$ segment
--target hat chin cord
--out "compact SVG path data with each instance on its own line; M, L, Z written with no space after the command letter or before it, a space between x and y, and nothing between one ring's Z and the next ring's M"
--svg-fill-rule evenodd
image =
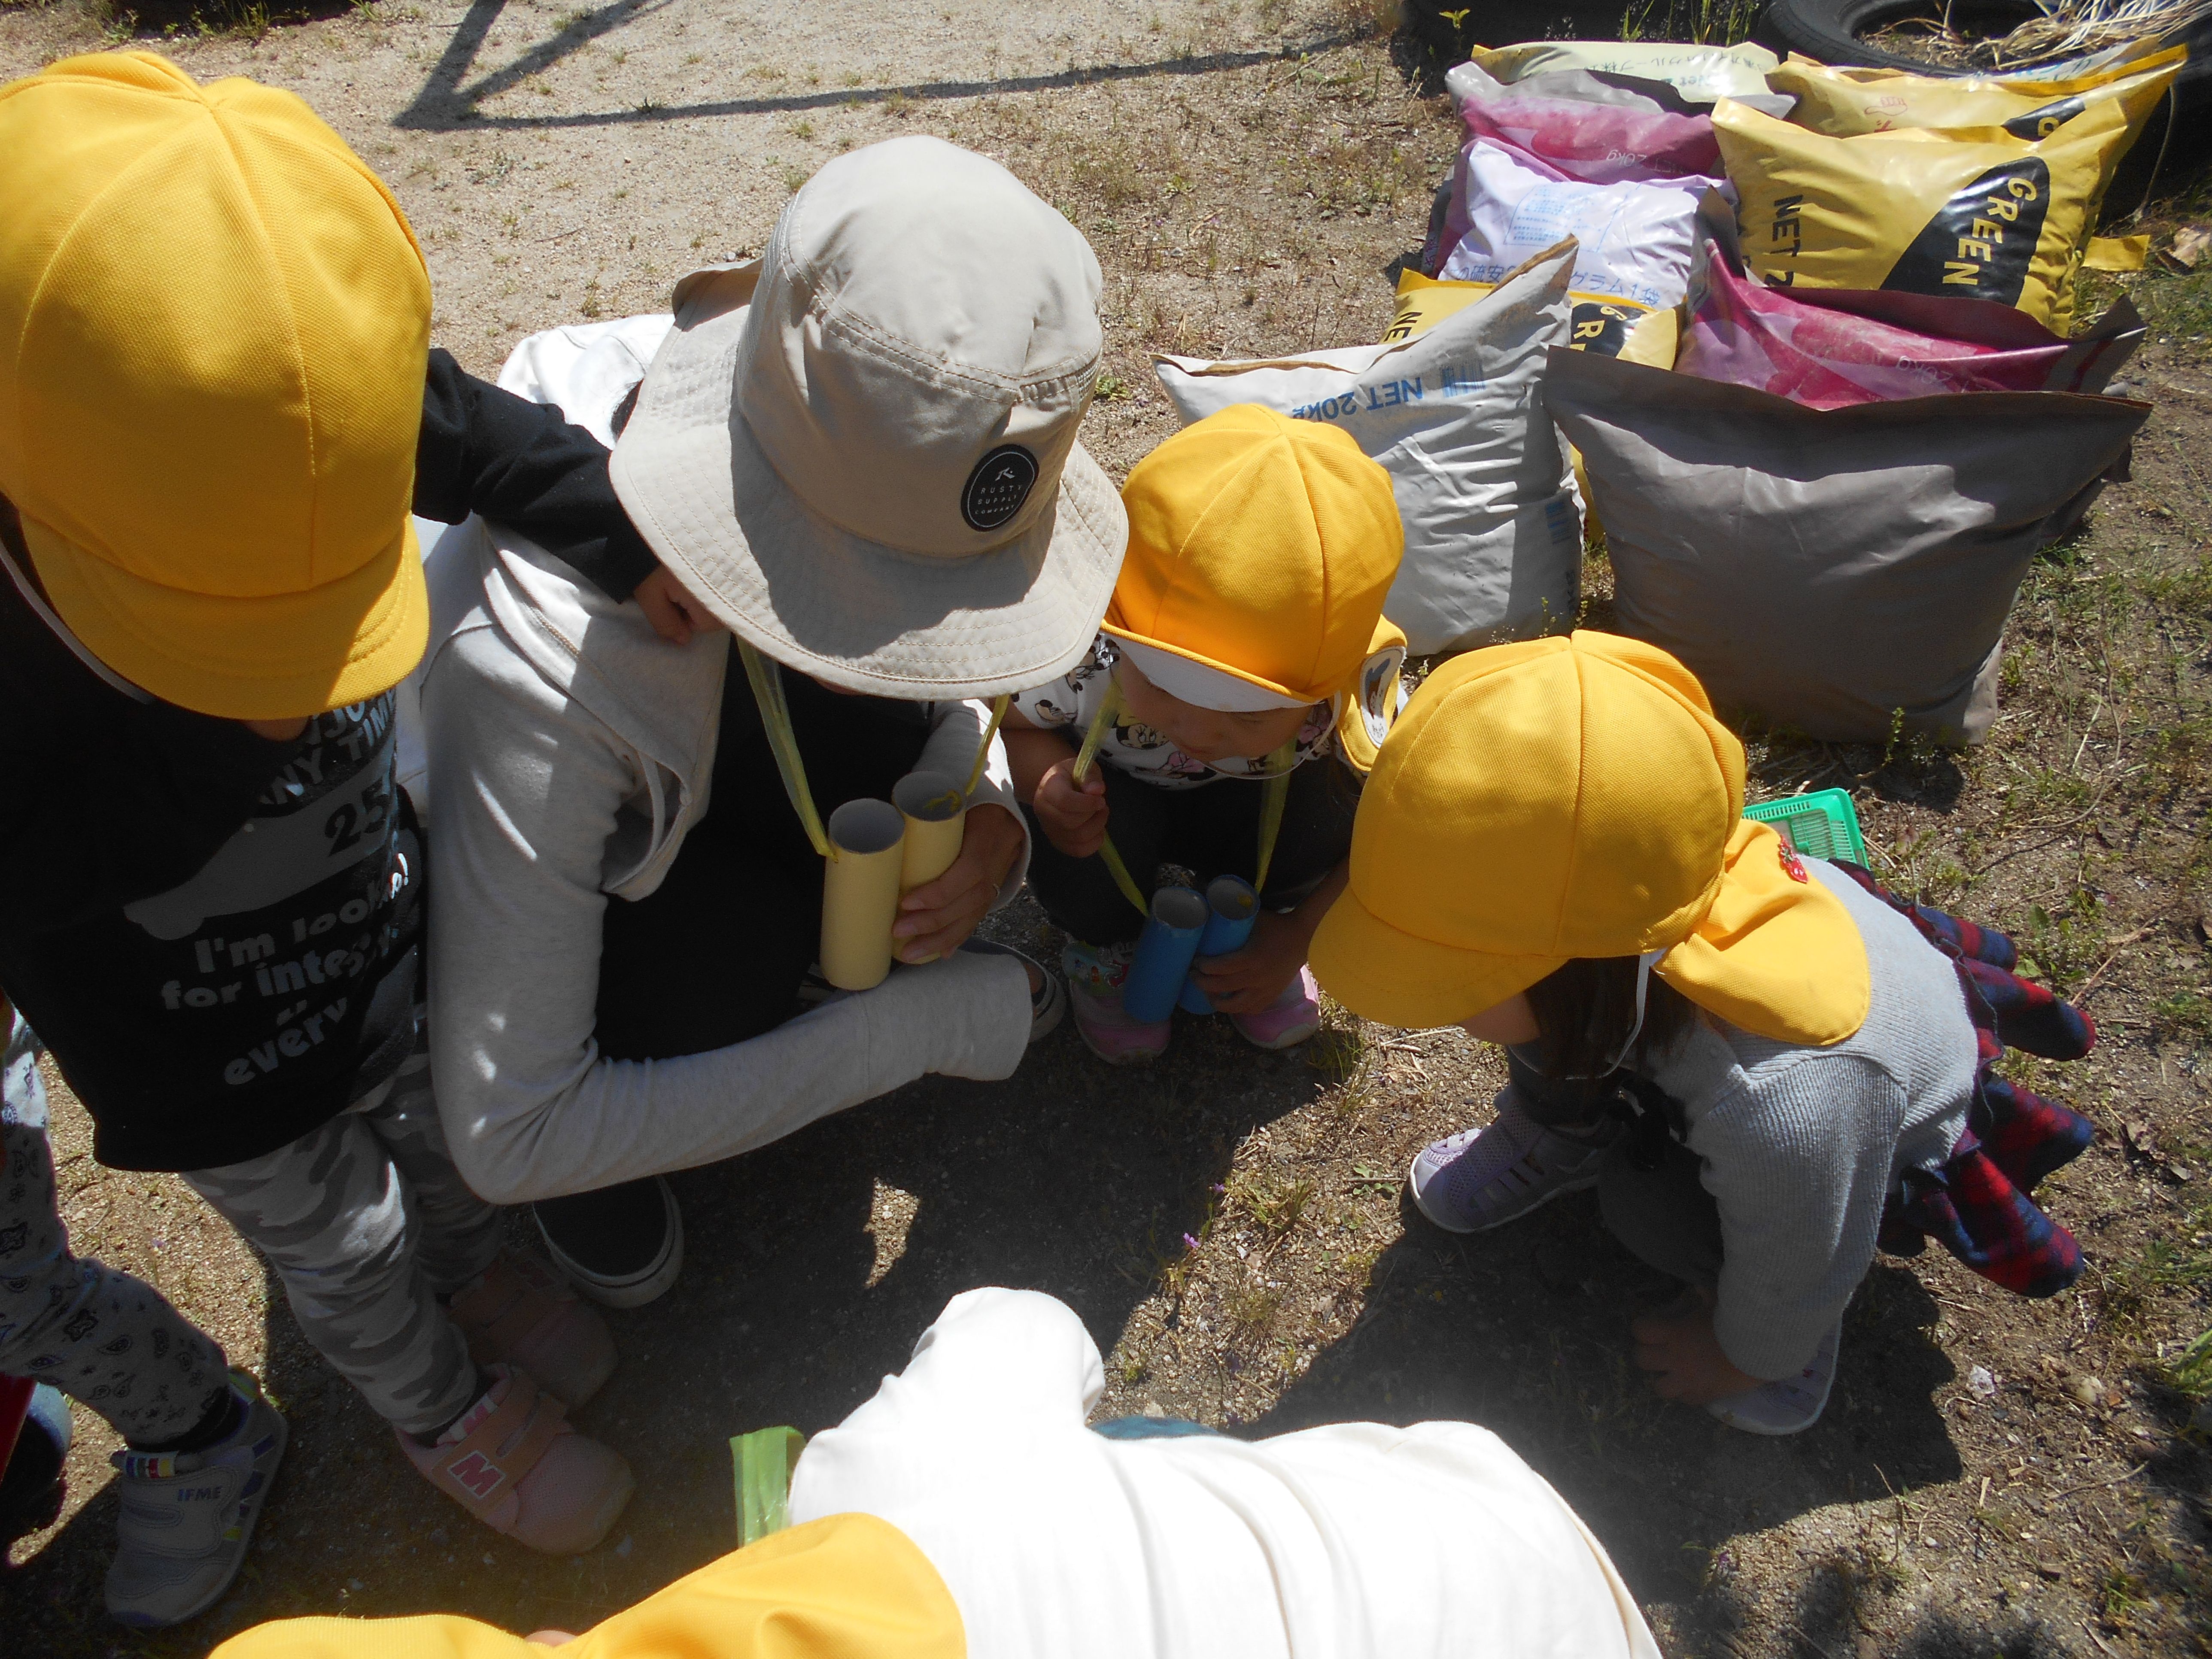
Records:
M1634 1048L1641 1034L1646 1014L1648 985L1654 968L1671 946L1639 955L1635 992L1635 1016L1632 1029L1620 1048L1610 1061L1597 1073L1572 1074L1571 1080L1601 1080L1618 1071Z

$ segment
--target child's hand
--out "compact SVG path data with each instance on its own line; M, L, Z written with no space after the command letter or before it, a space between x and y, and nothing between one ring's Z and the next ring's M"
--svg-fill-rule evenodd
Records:
M1306 959L1313 928L1300 925L1298 918L1262 910L1248 944L1237 951L1194 960L1191 972L1217 1012L1230 1014L1254 1014L1270 1006L1295 977Z
M1656 1313L1638 1317L1631 1326L1636 1342L1635 1360L1639 1368L1651 1374L1650 1386L1660 1396L1697 1406L1759 1388L1763 1381L1738 1369L1726 1356L1714 1334L1711 1292L1699 1291Z
M902 897L892 931L893 948L901 962L927 963L951 951L969 937L990 908L1024 842L1024 829L1011 811L994 803L981 803L970 808L964 822L962 850L952 864L934 880L917 887Z
M674 646L687 645L695 634L719 630L723 625L689 592L665 566L658 566L633 590L632 598L638 603L657 635Z
M1105 839L1109 813L1103 777L1096 767L1080 785L1073 781L1074 757L1054 763L1039 780L1030 805L1053 847L1070 858L1085 858L1096 854Z

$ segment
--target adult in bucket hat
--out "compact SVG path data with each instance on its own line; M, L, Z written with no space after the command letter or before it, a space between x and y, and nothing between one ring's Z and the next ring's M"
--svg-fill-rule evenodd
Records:
M454 1153L480 1192L535 1206L556 1259L602 1300L632 1304L661 1294L681 1264L681 1223L664 1173L730 1157L925 1073L1003 1078L1062 1011L1059 983L1033 963L963 946L978 920L1020 887L1027 844L990 713L966 698L1000 696L1080 658L1106 605L1126 532L1118 499L1076 439L1100 354L1097 263L1074 228L994 162L932 138L876 144L829 162L787 205L760 258L689 276L617 441L612 476L635 522L699 611L727 626L667 650L635 607L611 605L529 542L494 530L454 560L453 630L434 648L423 698L439 807L433 818L439 1072ZM883 798L915 769L945 774L970 790L962 852L945 875L908 893L895 934L903 965L879 985L792 1018L830 988L809 978L821 932L823 824L842 802ZM621 380L590 375L601 410L574 402L579 386L539 386L580 419L613 418L630 398Z
M1455 1024L1508 1047L1511 1079L1491 1125L1431 1145L1413 1161L1412 1194L1432 1222L1463 1233L1499 1224L1565 1193L1595 1185L1604 1224L1641 1258L1686 1283L1685 1300L1637 1323L1638 1358L1660 1390L1754 1433L1795 1433L1819 1417L1834 1375L1842 1312L1877 1248L1916 1251L1927 1233L2008 1288L2048 1295L2079 1272L2073 1240L2035 1208L2026 1189L2087 1144L2084 1121L1992 1076L1997 1036L2061 1059L2086 1050L2090 1031L2074 1012L2007 975L2003 941L1886 895L1862 869L1800 856L1768 826L1742 817L1745 753L1687 670L1657 647L1602 634L1578 633L1463 655L1425 680L1383 747L1358 814L1349 886L1316 933L1312 964L1323 986L1356 1013L1401 1027Z
M94 1154L111 1167L178 1172L271 1260L311 1342L360 1389L424 1473L500 1530L538 1547L582 1547L611 1522L631 1489L628 1467L561 1419L612 1367L608 1332L540 1263L508 1255L496 1214L465 1190L440 1136L418 1018L420 840L394 769L394 689L422 652L428 610L409 509L456 520L475 509L522 519L590 567L635 544L606 478L606 450L550 412L472 380L429 345L429 280L404 216L377 178L296 96L236 78L204 86L152 53L70 58L0 88L0 837L12 881L0 904L0 984L47 1045L94 1122ZM213 1603L237 1572L284 1445L284 1424L256 1383L147 1285L69 1252L28 1060L0 1117L0 1370L40 1375L106 1417L125 1442L109 1611L134 1626L174 1624Z
M276 1620L231 1638L212 1659L543 1659L544 1643L586 1659L1160 1659L1299 1654L1375 1659L1436 1654L1572 1655L1577 1659L1658 1659L1649 1628L1603 1549L1555 1491L1491 1431L1466 1422L1336 1423L1245 1440L1176 1419L1124 1418L1085 1426L1105 1385L1099 1351L1073 1309L1042 1292L990 1288L955 1296L875 1396L806 1443L788 1483L789 1525L708 1565L574 1638L550 1630L525 1639L457 1615Z
M1071 941L1063 957L1072 1007L1084 1040L1109 1064L1150 1060L1167 1047L1170 1019L1136 1018L1123 1008L1122 992L1162 864L1188 866L1201 888L1224 875L1252 884L1261 907L1247 946L1200 960L1194 975L1208 1002L1258 1048L1294 1047L1318 1029L1320 1011L1305 953L1313 930L1341 885L1361 775L1398 708L1405 637L1382 613L1404 540L1389 476L1340 429L1239 404L1185 428L1138 463L1123 489L1131 544L1097 641L1073 671L1023 692L1008 720L1015 784L1044 841L1030 862L1030 890Z

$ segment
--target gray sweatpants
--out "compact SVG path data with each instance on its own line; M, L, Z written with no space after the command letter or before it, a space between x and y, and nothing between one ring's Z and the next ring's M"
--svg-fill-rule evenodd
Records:
M219 1342L191 1324L155 1287L100 1262L74 1257L59 1209L47 1127L48 1102L38 1066L39 1047L27 1024L15 1017L0 1063L0 1372L46 1382L100 1414L131 1443L147 1448L182 1437L203 1419L227 1386L227 1363Z
M503 1229L497 1212L469 1190L452 1161L432 1091L425 1022L414 1052L394 1078L337 1116L276 1152L234 1165L184 1172L183 1178L264 1254L284 1284L289 1305L307 1339L383 1417L410 1434L428 1432L455 1419L474 1399L476 1368L442 1302L490 1265L500 1248Z
M1700 1159L1681 1144L1670 1139L1658 1168L1649 1171L1636 1170L1629 1156L1627 1135L1616 1140L1600 1165L1597 1190L1601 1219L1609 1231L1648 1265L1689 1284L1710 1290L1717 1285L1723 1261L1723 1243L1717 1204L1699 1179Z

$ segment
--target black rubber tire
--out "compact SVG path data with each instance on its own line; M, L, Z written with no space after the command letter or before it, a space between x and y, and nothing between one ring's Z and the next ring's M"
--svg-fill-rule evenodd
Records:
M1753 38L1779 53L1795 51L1823 63L1902 69L1924 75L1944 75L1951 71L1869 45L1863 37L1888 23L1933 14L1938 8L1929 0L1772 0L1753 29ZM1968 34L1996 34L2042 14L2031 0L1961 0L1949 9L1954 27Z

